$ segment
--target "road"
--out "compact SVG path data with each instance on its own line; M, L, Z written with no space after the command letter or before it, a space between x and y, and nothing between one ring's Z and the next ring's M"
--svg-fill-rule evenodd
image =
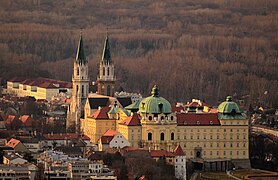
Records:
M278 131L276 130L274 130L266 128L256 126L252 126L252 131L255 132L262 132L266 134L274 135L274 136L278 137Z

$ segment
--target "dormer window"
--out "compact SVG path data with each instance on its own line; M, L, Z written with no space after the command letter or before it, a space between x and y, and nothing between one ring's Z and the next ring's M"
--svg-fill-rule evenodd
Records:
M161 121L164 121L164 116L161 116Z
M145 109L145 103L142 103L142 108Z
M210 121L210 125L213 125L213 123L214 122Z
M148 120L149 119L151 122L152 120L152 116L149 116Z
M201 122L197 121L197 125L200 125L200 123Z

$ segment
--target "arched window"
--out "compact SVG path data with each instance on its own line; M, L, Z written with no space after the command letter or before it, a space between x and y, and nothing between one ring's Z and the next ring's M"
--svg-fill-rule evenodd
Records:
M105 67L103 67L103 76L105 76Z
M148 140L152 140L152 133L150 131L148 134Z
M79 88L78 84L77 86L76 84L76 94L78 94Z
M160 135L160 140L163 141L164 141L164 135L163 131Z
M110 72L108 71L110 70L108 66L107 71L107 75L108 77Z
M77 76L79 76L79 68L77 68Z
M172 132L171 135L171 140L174 140L174 132Z

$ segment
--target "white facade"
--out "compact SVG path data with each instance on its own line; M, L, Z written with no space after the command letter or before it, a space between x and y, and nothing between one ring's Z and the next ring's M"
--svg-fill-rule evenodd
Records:
M127 146L131 146L131 143L120 133L119 133L115 136L114 137L110 142L109 145L110 148L122 148Z
M175 156L174 164L175 168L175 176L177 179L186 180L186 156Z

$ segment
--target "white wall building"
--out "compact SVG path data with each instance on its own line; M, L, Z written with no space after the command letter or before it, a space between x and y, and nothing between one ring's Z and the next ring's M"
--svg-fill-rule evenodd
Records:
M180 145L175 149L174 153L175 157L174 161L175 171L175 176L177 179L186 180L186 158L185 154L182 149Z

